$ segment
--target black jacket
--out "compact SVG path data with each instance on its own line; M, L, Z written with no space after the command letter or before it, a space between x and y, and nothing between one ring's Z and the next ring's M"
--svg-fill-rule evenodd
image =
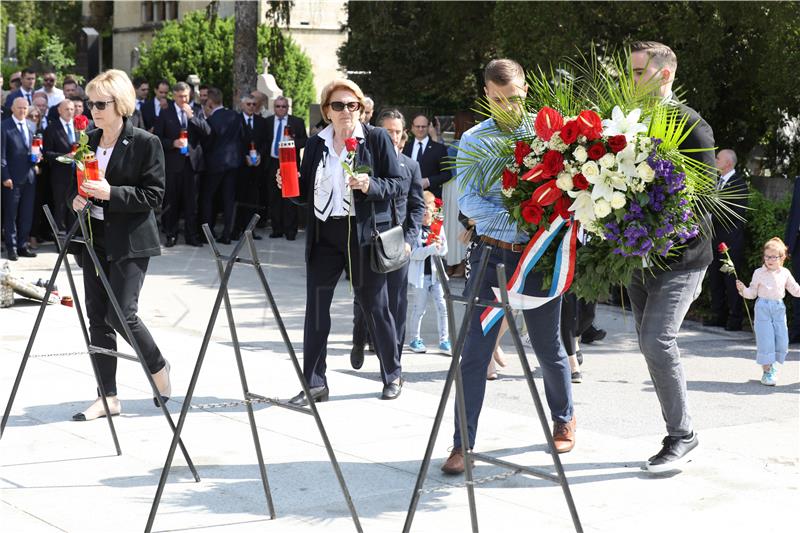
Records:
M358 190L352 192L355 210L355 220L360 246L370 246L373 230L373 220L378 232L388 229L392 226L391 200L403 194L402 173L394 147L386 131L381 128L365 128L365 138L360 143L357 151L355 166L366 165L370 167L370 186L366 194ZM316 240L316 219L314 207L314 182L318 168L324 155L328 150L323 139L316 134L308 140L300 167L299 183L300 187L300 198L310 205L307 210L306 241L306 260L308 261ZM375 214L373 218L373 206Z
M442 186L452 178L452 174L449 168L447 149L443 144L436 142L429 138L428 142L422 155L420 166L422 177L428 179L430 183L428 188L437 198L441 198L442 194ZM416 139L409 139L403 150L403 154L410 158L413 152L414 144L418 142Z
M398 156L401 170L404 176L402 193L396 200L396 207L399 221L403 225L405 241L414 249L418 246L418 239L424 213L426 208L423 195L422 178L418 163L400 152Z
M60 118L53 122L49 122L48 126L45 130L43 137L44 160L48 163L50 170L50 176L52 180L62 181L71 180L74 175L73 165L59 162L55 159L59 156L65 155L71 152L71 144ZM73 133L76 143L78 140L78 133L73 127Z
M714 231L713 246L715 251L718 244L724 242L731 248L731 252L735 252L744 253L744 230L746 213L748 202L748 187L741 173L735 172L727 181L721 191L724 193L735 194L743 197L732 200L729 205L735 213L744 219L740 219L730 215L727 219L721 219L715 215L713 218L713 227Z
M123 130L115 145L104 176L111 186L110 200L96 203L103 207L107 260L116 260L128 258L159 256L161 252L158 229L153 210L161 205L165 188L165 171L164 154L158 137L131 125L130 120L124 119ZM90 149L96 151L102 132L101 128L88 132ZM73 180L67 201L70 208L77 191L77 181ZM101 223L95 219L92 224Z
M153 133L159 138L162 145L165 157L166 173L172 173L183 169L183 165L187 156L181 153L179 149L173 146L174 141L179 138L182 128L175 107L174 101L168 100L168 108L161 111L160 119L156 123ZM195 115L191 119L187 119L187 127L189 146L188 157L195 173L204 169L204 161L202 149L200 142L203 137L210 133L210 127L206 122Z
M248 118L243 114L241 114L243 133L243 144L242 142L243 154L246 158L249 154L250 144L254 144L255 149L261 156L261 162L259 166L254 168L264 168L269 156L269 146L267 140L268 135L267 124L267 120L259 114L254 114L252 117L253 126L251 129L247 122Z
M206 121L209 127L208 132L202 142L203 151L205 158L205 170L211 174L221 173L237 169L242 166L243 162L242 158L244 137L243 125L240 115L234 111L226 108L220 108L209 117L204 120L196 117L198 121Z
M292 115L287 115L284 127L288 126L295 142L296 156L296 160L300 162L300 150L306 146L308 139L304 121L300 118ZM266 141L267 150L265 155L262 155L262 159L271 157L271 152L274 141L275 119L277 118L273 115L265 119L267 132Z

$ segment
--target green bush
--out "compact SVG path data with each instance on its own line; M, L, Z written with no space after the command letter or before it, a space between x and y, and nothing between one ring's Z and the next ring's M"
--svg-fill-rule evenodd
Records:
M181 21L168 21L155 35L151 43L143 47L138 68L134 70L133 75L147 78L152 84L163 77L171 83L185 79L190 74L197 74L203 83L218 87L223 91L226 103L230 103L233 93L234 17L207 19L205 11L197 11L186 15ZM307 118L309 105L314 101L314 89L311 61L290 38L285 37L285 53L279 57L270 57L270 70L287 96L292 98L294 115ZM261 24L258 29L258 66L267 55L271 28Z

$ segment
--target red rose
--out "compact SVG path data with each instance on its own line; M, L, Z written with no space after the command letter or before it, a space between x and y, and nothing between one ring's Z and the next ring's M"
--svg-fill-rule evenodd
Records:
M357 139L353 137L352 137L345 140L345 146L347 151L350 152L355 152L357 149L359 143Z
M573 186L580 190L587 190L589 187L589 183L585 177L582 173L577 173L573 178Z
M562 196L562 192L556 185L556 180L549 180L534 191L531 197L533 201L542 206L547 206L552 204Z
M563 127L563 118L559 112L551 108L544 106L539 112L536 118L534 126L537 136L544 141L549 141L554 133Z
M571 215L569 209L572 200L565 195L561 195L555 203L553 208L554 210L552 215L549 221L552 223L559 216L567 221Z
M584 110L578 116L577 120L581 134L586 136L587 140L595 140L600 138L602 133L602 121L599 115L593 111L589 110Z
M526 222L536 225L540 223L542 217L544 212L543 207L530 199L521 203L521 215Z
M608 144L612 152L615 154L623 150L627 145L627 141L625 135L617 135L609 138L608 140Z
M83 115L78 115L74 117L74 125L76 130L81 131L85 130L88 127L89 121L87 117Z
M727 253L727 252L729 249L726 243L722 242L718 245L718 252L721 253Z
M545 170L543 177L552 177L556 175L564 169L564 159L562 154L556 151L552 150L545 153L542 160Z
M543 163L539 163L533 168L522 175L522 179L526 181L531 181L536 182L540 181L546 177L544 175L545 171L545 167Z
M514 152L515 158L517 165L522 165L525 156L532 152L532 150L529 144L523 141L517 141Z
M590 146L587 152L589 158L593 160L598 160L607 153L605 147L602 142L597 142Z
M504 168L502 178L502 188L507 189L516 188L518 181L517 175L513 172Z
M560 131L559 135L565 144L569 145L575 142L580 131L577 121L573 120L566 123Z
M443 205L443 200L439 198L435 198L434 203L435 207L437 208L441 208Z

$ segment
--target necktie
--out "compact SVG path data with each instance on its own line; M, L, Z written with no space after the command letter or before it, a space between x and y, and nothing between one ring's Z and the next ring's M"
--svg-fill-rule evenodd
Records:
M25 96L27 100L29 105L31 105L32 104L31 95L30 93L26 93Z
M137 100L136 103L136 109L139 111L141 111L142 100Z
M278 121L277 131L275 133L275 138L274 143L272 149L272 157L277 158L280 156L278 151L280 142L282 137L283 129L282 122L283 124L283 120L281 117Z
M181 127L184 129L188 128L187 127L186 114L181 108L180 113L180 117Z
M23 138L25 144L28 148L30 147L30 143L28 139L26 128L24 127L23 123L18 123L18 126L21 134Z
M418 141L418 149L416 157L416 161L420 163L421 163L423 150L423 146L421 142L422 141Z
M253 127L253 121L252 117L248 117L248 126L252 131Z
M72 144L76 141L75 140L74 134L70 123L67 123L66 125L68 136L69 143Z

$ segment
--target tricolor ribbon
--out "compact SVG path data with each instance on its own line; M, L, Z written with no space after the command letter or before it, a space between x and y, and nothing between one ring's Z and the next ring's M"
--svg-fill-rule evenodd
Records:
M509 303L513 308L522 309L531 309L539 307L561 295L568 289L572 282L574 275L578 223L574 222L569 223L560 217L551 223L549 228L541 228L533 237L525 249L513 275L507 284ZM553 271L553 279L549 293L546 297L535 297L522 294L528 276L558 234L565 225L569 225L562 239L556 254L556 259ZM502 308L490 307L485 309L481 316L481 324L485 336L503 316ZM500 298L500 290L496 287L492 288L497 302Z

